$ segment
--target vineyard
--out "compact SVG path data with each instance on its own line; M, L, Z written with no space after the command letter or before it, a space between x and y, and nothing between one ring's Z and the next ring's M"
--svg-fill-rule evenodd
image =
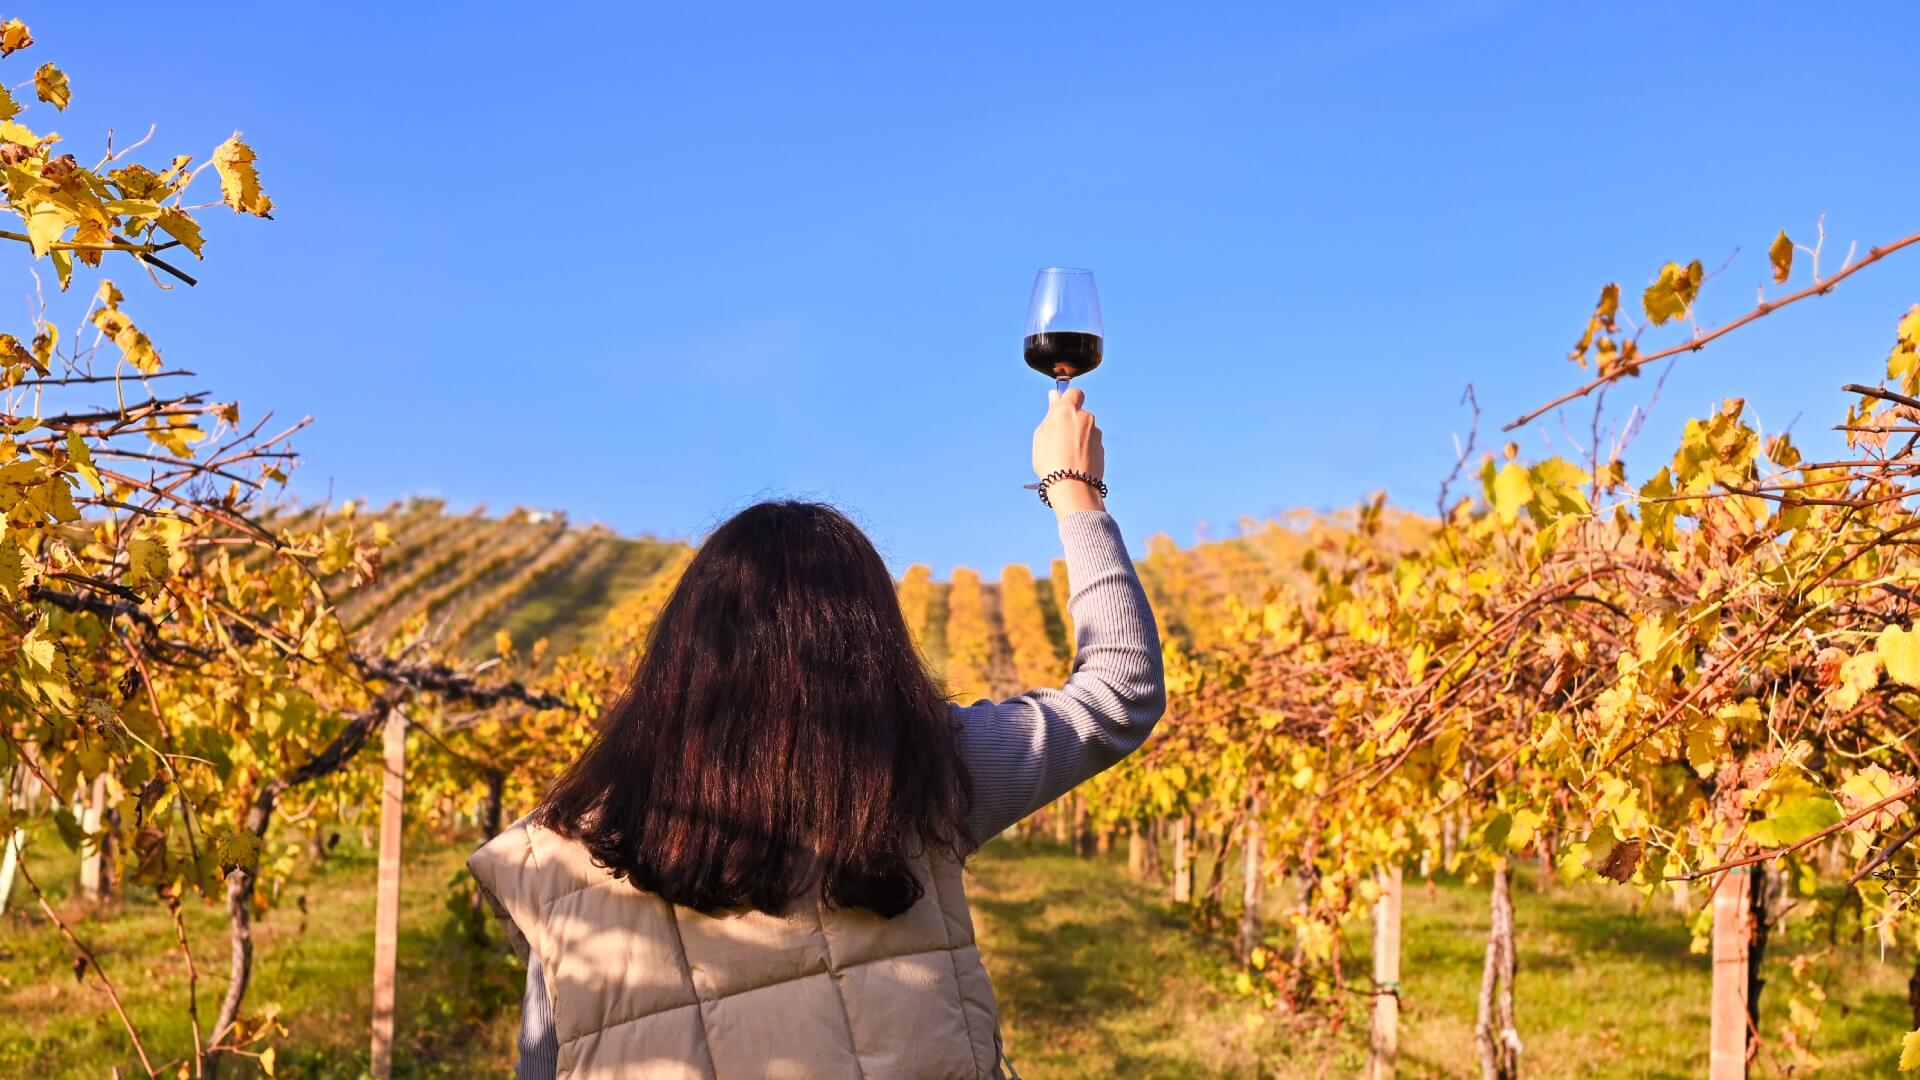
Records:
M1920 1069L1920 924L1909 910L1920 868L1920 553L1920 306L1886 313L1886 356L1854 357L1829 410L1845 454L1814 461L1734 399L1692 422L1652 476L1629 478L1624 460L1644 414L1606 408L1640 374L1678 363L1919 243L1920 233L1834 259L1824 239L1772 238L1755 308L1715 328L1695 321L1703 264L1667 262L1642 290L1608 284L1568 335L1571 390L1507 425L1580 410L1585 453L1531 460L1474 426L1429 513L1368 501L1348 513L1244 522L1235 535L1183 547L1161 536L1136 555L1164 643L1171 704L1141 753L1030 818L980 856L984 919L1030 985L1044 958L1019 953L1023 865L1093 894L1110 857L1114 910L1157 912L1127 925L1217 959L1233 1016L1299 1033L1355 1032L1368 1076L1415 1072L1407 1021L1436 997L1456 996L1472 1018L1417 1065L1440 1075L1576 1074L1535 1032L1527 919L1565 916L1516 897L1516 881L1602 904L1619 925L1680 923L1647 951L1703 958L1659 991L1692 1022L1670 1032L1713 1077L1819 1074L1855 1017L1867 957L1911 971L1904 1014L1850 1070ZM253 149L236 134L209 154L137 160L146 142L107 148L92 167L28 125L77 91L48 63L0 99L0 171L23 232L0 231L62 294L0 345L0 898L7 948L60 959L7 977L0 1000L61 981L114 1049L110 1060L60 1061L61 1040L7 1027L0 1062L12 1071L195 1077L320 1071L261 982L284 987L287 923L308 918L308 881L362 882L371 925L333 918L312 939L371 942L365 1068L378 1077L413 1068L396 1050L411 978L464 981L447 1009L510 1014L517 972L448 853L530 808L618 692L692 549L686 541L625 537L552 509L456 510L436 500L300 505L284 495L301 423L275 424L205 390L133 321L142 306L188 286L215 213L272 218ZM903 572L898 597L923 653L957 699L1011 695L1067 676L1076 640L1064 564ZM1472 993L1421 970L1421 888L1485 913L1466 946ZM402 933L420 922L420 889L430 891L443 937ZM36 47L27 26L0 23L0 55ZM164 963L179 994L147 992ZM100 272L143 281L135 300ZM63 331L61 303L88 297Z

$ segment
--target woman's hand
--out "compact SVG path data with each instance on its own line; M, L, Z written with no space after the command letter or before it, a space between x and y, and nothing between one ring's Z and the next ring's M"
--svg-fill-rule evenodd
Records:
M1032 463L1036 476L1040 478L1061 469L1077 470L1103 480L1105 467L1102 434L1092 413L1082 410L1085 395L1081 389L1071 388L1064 393L1054 390L1049 392L1049 409L1033 435ZM1080 480L1062 479L1048 486L1047 494L1057 516L1062 517L1078 511L1105 509L1098 490Z

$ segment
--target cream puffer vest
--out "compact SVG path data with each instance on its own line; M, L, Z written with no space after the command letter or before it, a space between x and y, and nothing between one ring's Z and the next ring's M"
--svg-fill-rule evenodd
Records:
M833 910L809 899L779 918L758 911L714 918L670 903L611 875L580 843L523 820L479 849L468 862L498 912L506 916L516 951L537 954L552 1005L559 1046L558 1076L578 1080L747 1080L751 1078L864 1078L868 1080L988 1080L1012 1075L1002 1061L995 1003L977 948L959 865L940 859L915 867L926 893L912 909L891 920L861 910Z

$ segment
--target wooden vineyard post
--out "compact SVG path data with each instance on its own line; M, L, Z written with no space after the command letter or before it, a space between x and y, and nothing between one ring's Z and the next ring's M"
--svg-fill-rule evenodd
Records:
M7 908L22 852L23 832L17 829L8 833L4 842L0 848L4 853L0 855L0 914L4 914Z
M101 899L105 890L107 847L105 843L88 840L80 848L79 891L86 900L95 901ZM99 834L105 822L106 778L104 774L94 777L80 820L81 827L90 836Z
M1366 1075L1369 1080L1391 1080L1397 1067L1397 1029L1399 1012L1402 869L1397 865L1376 874L1381 892L1374 909L1373 972L1375 991L1371 1036L1371 1054Z
M1263 889L1262 863L1264 854L1262 839L1263 826L1260 819L1261 797L1257 793L1250 799L1245 828L1245 838L1243 848L1243 903L1236 944L1236 956L1243 963L1250 961L1253 949L1260 944Z
M1064 796L1050 804L1048 811L1051 821L1054 842L1064 847L1069 844L1072 838L1072 814L1070 797Z
M387 716L383 738L383 785L380 808L380 840L377 882L371 1034L371 1075L382 1080L392 1076L395 995L404 801L406 718L403 711L396 707Z
M1127 862L1129 876L1135 880L1144 880L1146 876L1147 850L1148 839L1144 820L1137 819L1129 823L1127 834Z
M1188 816L1182 815L1174 819L1172 900L1176 903L1190 903L1192 899L1194 874L1191 847L1192 821Z
M1476 1044L1480 1059L1482 1080L1518 1080L1521 1047L1514 1012L1516 964L1510 874L1506 860L1500 859L1493 870L1490 900L1490 926L1478 1007Z
M24 831L16 828L8 832L0 846L0 915L6 911L22 852ZM9 808L30 811L34 780L24 768L16 767L8 776L5 794Z
M1751 867L1738 867L1722 874L1712 895L1712 953L1709 1080L1743 1080L1747 1075L1749 1035L1749 947L1753 933L1750 891L1752 882Z

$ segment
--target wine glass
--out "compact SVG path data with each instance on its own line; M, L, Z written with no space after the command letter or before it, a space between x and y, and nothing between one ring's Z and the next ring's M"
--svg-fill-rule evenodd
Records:
M1030 368L1055 378L1058 391L1065 393L1070 379L1099 367L1103 352L1103 325L1099 298L1092 270L1048 266L1037 273L1031 293L1024 340L1024 361Z

